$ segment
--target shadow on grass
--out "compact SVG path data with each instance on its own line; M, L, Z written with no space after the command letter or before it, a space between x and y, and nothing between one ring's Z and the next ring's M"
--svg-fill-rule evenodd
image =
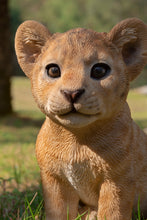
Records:
M43 117L34 116L36 117L27 116L29 115L27 112L27 115L24 115L13 114L6 117L0 118L0 136L1 148L3 144L9 145L8 144L16 144L20 143L21 145L23 144L27 144L34 143L35 145L37 135L43 123L44 119Z
M33 118L30 116L22 116L18 114L14 113L6 117L0 118L1 125L2 124L6 126L12 126L18 128L26 127L27 125L27 127L30 126L35 127L33 126L37 127L41 127L41 126L43 123L44 119L42 118Z
M39 187L35 187L27 189L26 190L21 192L17 189L15 189L11 192L3 192L0 196L0 220L15 220L32 219L36 219L41 220L45 219L44 216L44 210L43 199L42 195L41 184Z
M25 115L23 116L16 113L14 113L6 117L0 118L0 123L1 125L10 126L10 127L12 126L16 128L29 127L29 126L32 127L36 127L41 128L42 125L45 119L45 117L43 118L44 117L37 118L39 117L31 117L31 114L29 117L29 112L28 112L26 117ZM143 119L136 119L135 121L142 129L146 128L147 122L147 118Z

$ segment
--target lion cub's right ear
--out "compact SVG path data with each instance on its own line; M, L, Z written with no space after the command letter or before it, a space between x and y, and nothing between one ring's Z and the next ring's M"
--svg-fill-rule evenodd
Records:
M17 30L15 38L15 48L18 61L21 67L25 74L29 77L31 77L31 73L37 58L41 53L42 48L50 37L51 35L46 27L39 23L35 21L26 21L20 25Z

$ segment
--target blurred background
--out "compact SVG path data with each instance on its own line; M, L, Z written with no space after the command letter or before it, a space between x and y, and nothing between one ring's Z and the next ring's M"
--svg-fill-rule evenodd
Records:
M117 23L123 19L130 17L138 17L147 23L147 0L92 0L26 0L22 1L18 0L0 0L0 219L24 219L25 215L30 215L31 211L28 207L31 201L32 213L39 218L43 219L42 211L36 211L36 207L41 203L42 199L41 194L39 169L35 157L35 142L38 132L45 117L38 109L35 104L31 94L31 88L29 80L25 77L19 66L18 66L14 50L14 39L17 28L23 21L31 19L36 20L47 26L52 33L57 32L63 32L76 27L81 27L93 29L100 32L102 31L107 32ZM142 73L131 85L131 90L129 94L128 101L132 111L132 116L142 129L147 130L147 67ZM38 210L42 210L42 205L39 206Z

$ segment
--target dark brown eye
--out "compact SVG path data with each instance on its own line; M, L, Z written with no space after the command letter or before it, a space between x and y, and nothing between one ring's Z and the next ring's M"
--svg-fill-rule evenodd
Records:
M46 72L49 77L56 78L60 77L61 74L59 66L56 64L48 64L46 67Z
M106 76L110 73L111 69L112 68L108 67L110 66L104 63L98 63L94 65L91 70L91 76L94 80L95 79L99 80Z

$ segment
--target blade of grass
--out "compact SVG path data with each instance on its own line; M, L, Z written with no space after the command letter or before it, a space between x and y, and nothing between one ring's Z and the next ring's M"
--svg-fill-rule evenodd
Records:
M67 220L69 220L69 206L67 206Z
M32 210L31 205L27 198L26 199L26 203L27 201L28 208L31 214L32 219L35 220L35 217Z
M42 208L43 208L43 200L42 200L37 207L36 211L35 212L35 216L39 214L40 213Z
M138 199L138 220L141 220L141 216L140 207L140 196Z
M31 205L35 199L38 193L36 192L32 199L29 203L29 205L28 207L28 201L26 196L26 201L25 206L26 206L25 209L24 214L23 212L22 217L25 216L26 216L26 214L29 208L30 205L31 207ZM26 204L27 204L27 205L26 205Z
M83 216L89 211L86 211L80 215L78 214L77 218L74 220L80 220L82 216ZM88 215L88 220L89 218L89 213Z

